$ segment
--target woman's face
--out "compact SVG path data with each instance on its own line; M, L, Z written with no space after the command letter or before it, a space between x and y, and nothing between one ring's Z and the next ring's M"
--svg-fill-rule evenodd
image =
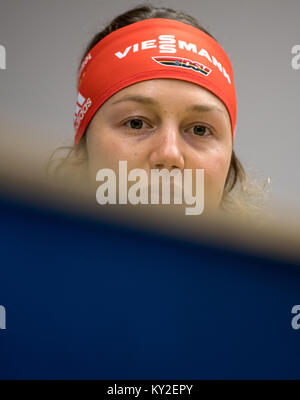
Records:
M86 132L89 169L89 174L92 185L96 186L96 174L99 169L108 168L113 169L117 175L120 160L127 160L128 173L131 169L140 168L145 170L150 178L150 169L180 169L183 174L183 169L192 169L195 178L194 169L204 169L204 198L205 210L217 209L220 204L231 159L232 147L232 137L230 120L228 112L222 101L210 92L198 85L183 81L170 79L154 79L137 83L121 90L106 101L99 109L91 121Z

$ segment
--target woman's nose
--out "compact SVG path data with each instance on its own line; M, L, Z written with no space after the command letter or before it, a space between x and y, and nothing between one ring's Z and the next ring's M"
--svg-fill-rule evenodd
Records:
M184 157L182 153L182 145L179 131L173 127L163 127L153 135L153 145L152 145L149 157L150 165L151 169L161 169L165 168L169 170L178 168L183 171L184 167Z

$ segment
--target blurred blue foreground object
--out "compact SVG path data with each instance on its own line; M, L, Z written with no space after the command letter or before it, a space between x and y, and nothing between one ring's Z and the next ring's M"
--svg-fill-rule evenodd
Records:
M38 207L3 197L0 202L1 218L0 232L1 236L0 303L6 309L6 329L0 329L0 379L290 379L300 379L300 330L292 328L292 307L300 303L300 268L296 262L259 255L252 252L231 250L225 247L161 235L104 221L74 216L45 207Z

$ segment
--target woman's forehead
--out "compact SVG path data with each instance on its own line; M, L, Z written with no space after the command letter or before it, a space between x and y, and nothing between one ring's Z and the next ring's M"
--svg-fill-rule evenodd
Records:
M111 106L128 102L138 102L142 104L155 107L162 105L170 106L177 104L181 107L192 105L209 106L221 109L219 110L227 113L227 109L222 101L210 91L196 84L181 80L175 79L151 79L131 85L119 91L108 99L104 106Z

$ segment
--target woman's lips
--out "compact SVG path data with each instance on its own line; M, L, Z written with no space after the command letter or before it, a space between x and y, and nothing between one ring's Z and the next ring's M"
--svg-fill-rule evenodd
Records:
M147 186L149 203L151 204L153 199L158 200L159 204L185 204L185 198L189 204L191 204L192 199L188 196L184 196L183 186L170 184L169 188L167 187L162 188L162 186L160 183L159 187L149 185Z

